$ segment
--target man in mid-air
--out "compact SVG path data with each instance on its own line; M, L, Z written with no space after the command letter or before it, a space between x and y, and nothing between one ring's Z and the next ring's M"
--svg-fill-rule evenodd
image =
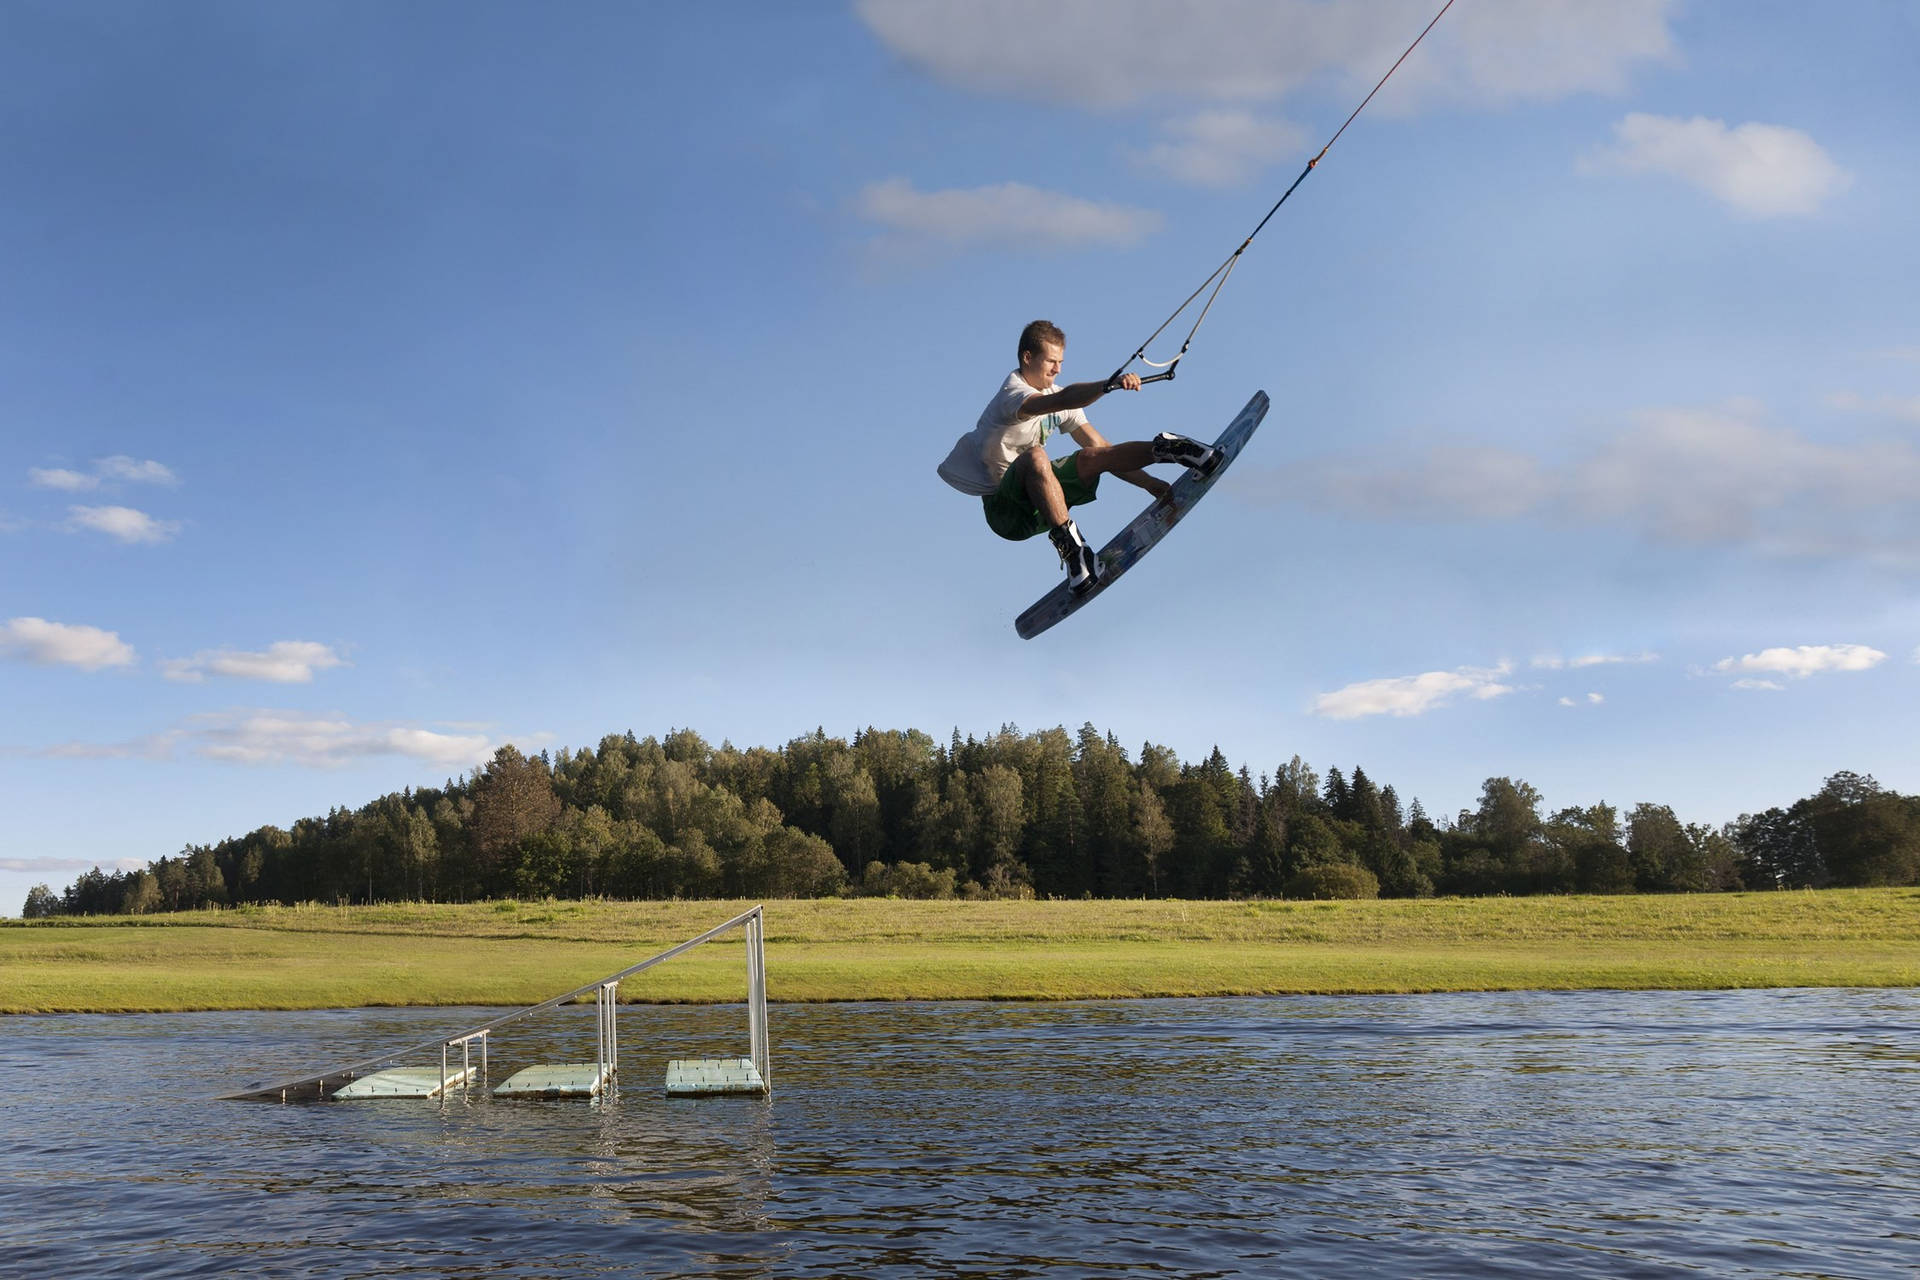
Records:
M1163 499L1172 487L1142 469L1154 463L1179 463L1207 476L1219 466L1220 453L1211 446L1168 432L1149 440L1111 445L1090 423L1082 410L1107 394L1107 383L1089 382L1056 387L1064 353L1065 333L1048 321L1036 319L1021 332L1017 363L970 432L961 437L939 469L941 478L961 492L981 497L987 524L998 536L1018 542L1046 531L1066 568L1069 590L1081 595L1099 582L1103 567L1072 519L1069 508L1094 501L1100 475L1110 473ZM1052 462L1044 447L1050 434L1066 431L1081 447L1069 456ZM1140 378L1128 372L1114 384L1118 389L1139 390Z

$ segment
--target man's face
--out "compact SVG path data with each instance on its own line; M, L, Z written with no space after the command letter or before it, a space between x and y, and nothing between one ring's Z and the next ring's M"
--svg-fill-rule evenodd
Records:
M1028 351L1021 353L1021 373L1024 380L1031 386L1043 391L1052 387L1062 367L1064 351L1063 345L1046 341L1038 352Z

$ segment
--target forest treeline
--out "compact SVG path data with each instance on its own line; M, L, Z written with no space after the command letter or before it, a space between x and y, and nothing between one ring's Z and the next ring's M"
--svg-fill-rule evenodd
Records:
M655 737L606 736L595 749L528 756L507 745L473 775L199 846L127 873L86 872L62 893L36 885L23 915L133 914L235 904L476 900L489 897L778 898L860 893L920 897L1337 897L1703 891L1920 883L1920 798L1883 789L1871 777L1837 772L1813 796L1717 827L1682 822L1668 806L1642 802L1624 813L1605 803L1543 812L1543 797L1524 780L1488 778L1475 808L1437 819L1357 767L1318 774L1297 756L1258 778L1215 751L1193 764L1150 742L1134 756L1089 724L1074 735L1062 728L939 741L921 731L865 730L849 741L817 731L778 748L712 746L690 729Z

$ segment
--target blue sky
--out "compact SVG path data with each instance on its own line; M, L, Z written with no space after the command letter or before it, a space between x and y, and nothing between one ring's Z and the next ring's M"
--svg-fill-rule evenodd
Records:
M1257 388L1274 397L1266 425L1208 503L1115 591L1034 643L1011 620L1060 576L1045 542L1003 544L933 470L1010 369L1018 328L1043 315L1068 331L1066 378L1102 378L1236 245L1433 12L1420 3L802 4L45 4L13 2L0 59L0 263L0 910L16 912L26 890L462 773L508 740L530 750L686 727L745 746L872 725L977 733L1083 723L1268 770L1292 756L1366 770L1441 815L1472 804L1487 776L1521 776L1561 805L1655 801L1709 823L1804 796L1840 768L1920 791L1912 715L1920 685L1920 254L1911 219L1920 202L1920 12L1906 4L1461 0L1254 244L1174 381L1090 410L1109 438L1218 433ZM1080 523L1104 541L1137 505L1115 485Z

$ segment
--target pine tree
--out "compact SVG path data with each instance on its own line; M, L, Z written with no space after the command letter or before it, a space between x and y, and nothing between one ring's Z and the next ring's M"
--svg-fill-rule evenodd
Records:
M1338 766L1329 768L1323 794L1323 801L1332 817L1345 820L1349 818L1351 805L1351 794L1344 775Z
M1372 781L1360 766L1355 765L1348 791L1348 812L1336 815L1359 824L1365 831L1376 832L1386 827L1379 795Z

